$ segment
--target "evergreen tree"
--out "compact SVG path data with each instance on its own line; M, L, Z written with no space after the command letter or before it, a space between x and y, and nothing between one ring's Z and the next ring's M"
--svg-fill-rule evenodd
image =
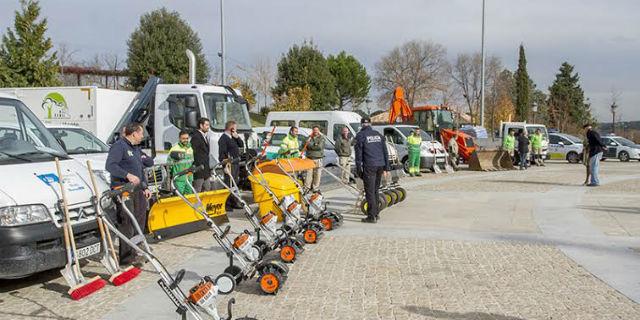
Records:
M145 83L151 74L161 77L165 83L188 83L188 60L185 49L190 49L196 57L196 83L206 83L209 77L209 67L202 51L202 45L198 36L176 11L170 12L164 8L145 14L141 17L139 26L130 36L128 43L128 67L130 74L129 82L135 88L139 90Z
M273 90L274 96L281 96L289 94L290 89L298 88L297 92L302 88L308 87L311 94L311 110L329 110L338 103L335 87L335 81L330 71L326 60L323 55L312 43L305 42L301 45L295 45L289 49L287 55L283 56L278 64L278 72L276 81L276 85Z
M330 55L327 59L329 69L335 80L335 89L338 100L338 106L341 111L347 105L351 105L352 108L355 109L366 100L371 86L371 81L364 66L354 57L343 51L336 56Z
M585 103L584 92L579 83L579 75L574 72L574 67L565 61L561 66L553 84L549 87L548 112L549 123L561 131L577 131L583 124L595 122L591 112L589 103Z
M525 52L523 45L521 43L519 50L518 68L514 74L515 80L515 101L516 121L527 121L531 106L531 79L529 78L527 70Z
M59 84L57 77L59 69L55 52L49 53L53 46L51 39L45 36L47 29L47 22L46 18L39 20L40 8L38 1L32 0L21 0L21 12L15 11L14 30L8 28L6 33L2 38L2 45L0 49L0 83L5 86L27 87L54 86Z

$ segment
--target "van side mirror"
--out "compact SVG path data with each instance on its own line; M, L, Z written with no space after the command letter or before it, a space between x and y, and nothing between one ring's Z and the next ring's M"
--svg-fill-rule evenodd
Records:
M190 108L197 108L197 101L195 96L191 95L185 97L185 107Z
M196 129L198 128L198 116L197 111L193 110L188 110L185 115L185 124L187 128Z

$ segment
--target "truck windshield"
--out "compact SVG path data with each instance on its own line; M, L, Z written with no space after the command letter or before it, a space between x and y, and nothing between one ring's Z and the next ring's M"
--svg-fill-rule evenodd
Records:
M530 136L534 134L535 134L536 130L540 129L542 135L545 140L547 140L549 139L547 131L545 127L543 126L535 126L527 125L526 127L528 135Z
M21 102L14 99L0 98L0 164L6 164L15 161L31 162L36 161L50 161L55 157L68 158L64 150L56 140L28 108Z
M452 129L454 124L453 121L452 112L448 110L423 110L419 111L414 111L414 119L417 125L419 126L424 130L431 132L435 131L437 129L444 129L442 128Z
M68 153L69 154L105 153L108 153L108 147L92 134L84 129L78 128L49 128L49 130Z
M233 97L229 95L213 93L205 93L203 96L208 115L210 119L212 128L218 130L224 130L225 123L232 120L236 122L238 126L238 130L251 130L252 126L248 112L248 105L230 101Z

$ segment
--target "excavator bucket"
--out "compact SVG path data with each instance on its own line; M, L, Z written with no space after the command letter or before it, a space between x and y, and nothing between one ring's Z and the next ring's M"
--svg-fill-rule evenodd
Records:
M480 150L482 151L475 150L471 155L469 162L469 169L473 171L489 171L506 170L513 169L513 164L509 155L506 151L500 150Z

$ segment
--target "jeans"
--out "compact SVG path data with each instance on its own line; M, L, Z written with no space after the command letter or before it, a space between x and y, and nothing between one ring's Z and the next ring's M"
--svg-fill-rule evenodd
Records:
M600 184L599 177L599 170L600 162L604 153L600 152L589 158L589 164L591 172L591 179L590 184L594 185L598 185Z
M519 167L522 168L520 169L528 167L528 155L530 154L526 153L520 152L520 163Z

